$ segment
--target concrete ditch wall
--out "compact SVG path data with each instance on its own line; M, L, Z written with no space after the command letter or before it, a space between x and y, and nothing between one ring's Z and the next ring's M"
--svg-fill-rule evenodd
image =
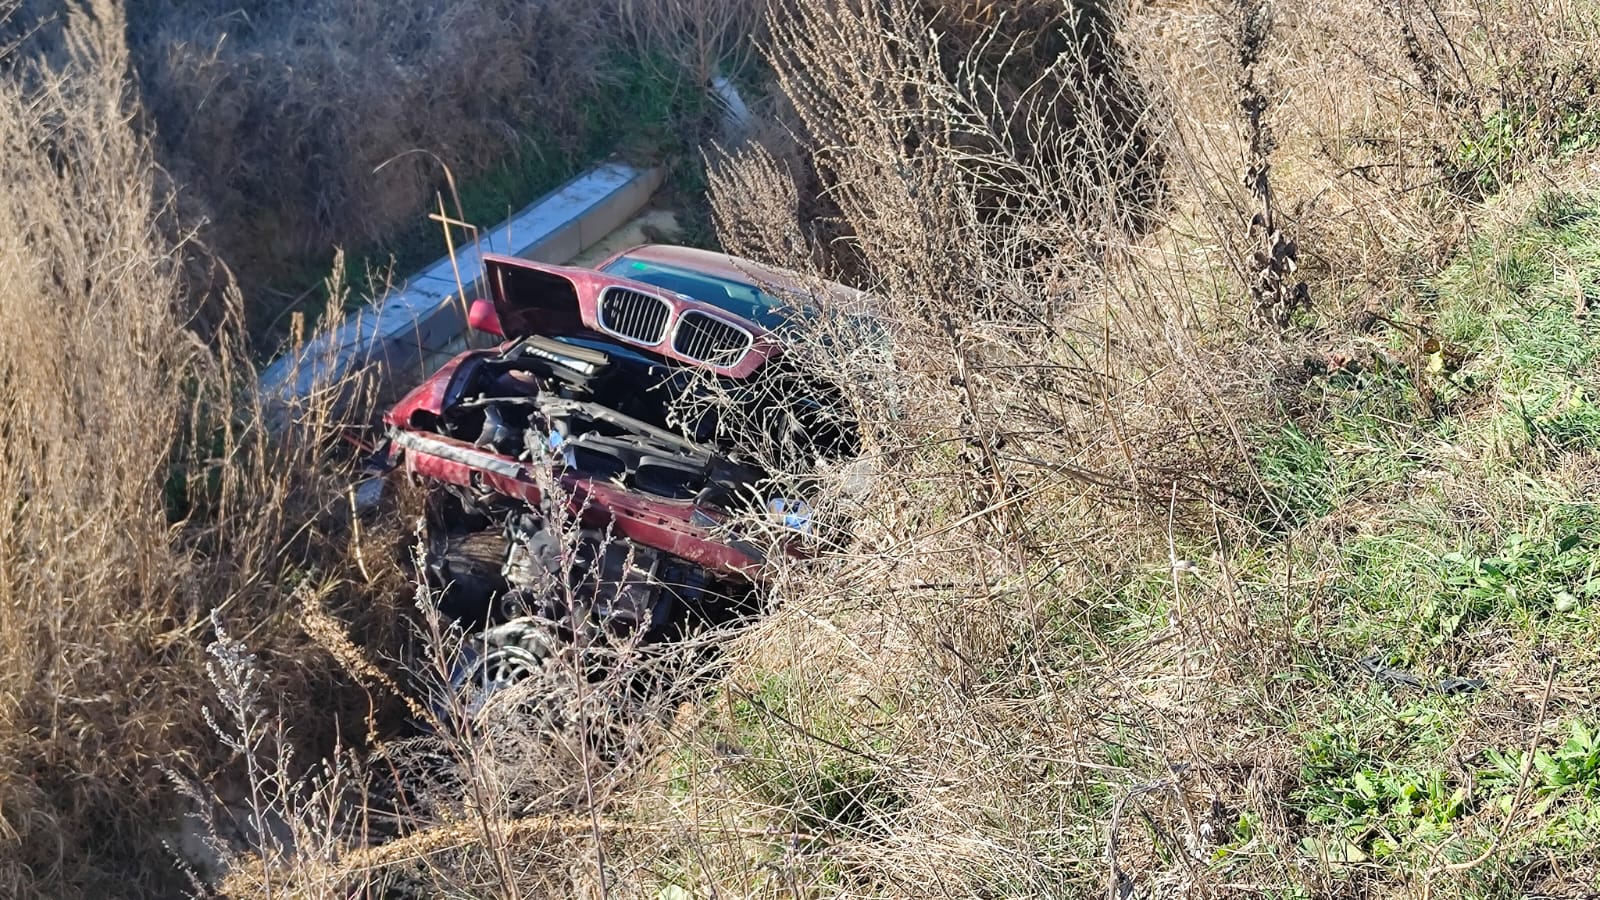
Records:
M465 333L467 304L478 295L483 271L481 252L506 254L554 264L566 263L633 217L647 203L664 178L660 168L643 169L613 161L578 176L482 234L477 246L458 246L453 263L448 255L421 269L379 303L352 314L343 327L274 362L261 374L261 391L276 421L312 396L340 384L349 373L365 367L375 372L380 393L390 393L390 387L419 381L439 355L458 347ZM464 298L457 290L457 271Z

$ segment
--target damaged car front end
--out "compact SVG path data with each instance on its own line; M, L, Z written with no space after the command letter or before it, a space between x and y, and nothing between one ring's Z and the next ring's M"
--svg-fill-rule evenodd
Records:
M466 350L417 387L387 413L391 465L429 487L423 567L445 615L482 636L486 651L467 677L489 687L512 679L559 646L621 638L655 643L753 612L771 553L804 554L817 538L806 491L820 472L859 453L857 428L835 383L791 358L786 337L798 315L796 306L777 301L741 259L679 248L643 247L622 253L597 270L549 266L509 257L485 256L488 298L472 305L472 326L504 340L492 349Z

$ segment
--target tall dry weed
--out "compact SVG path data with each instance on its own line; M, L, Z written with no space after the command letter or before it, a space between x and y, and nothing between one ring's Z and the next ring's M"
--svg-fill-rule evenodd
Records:
M533 126L558 136L577 132L575 102L605 76L591 31L599 26L600 6L563 3L518 4L486 0L465 5L277 3L247 12L227 3L143 5L133 23L144 90L160 139L181 164L175 174L207 198L226 229L256 213L300 226L272 239L296 243L295 251L320 251L333 242L375 237L420 207L440 179L423 159L402 159L374 172L385 160L418 146L441 156L458 172L474 172L508 153L524 151L519 134Z
M994 101L1004 65L1023 56L990 21L975 46L934 27L927 5L813 2L786 5L770 58L799 139L737 153L712 174L718 231L733 251L850 279L872 292L893 341L893 364L857 381L854 396L883 465L849 552L780 581L780 610L746 639L718 710L679 747L691 771L639 793L645 808L684 827L667 881L691 890L780 897L802 884L836 895L1233 896L1206 854L1234 811L1248 809L1277 855L1248 870L1252 883L1320 895L1378 887L1297 862L1290 795L1299 776L1282 716L1295 697L1284 676L1307 647L1295 617L1328 614L1288 571L1244 591L1229 555L1273 540L1274 510L1254 468L1253 433L1279 420L1308 359L1331 358L1347 310L1434 268L1461 234L1474 196L1455 177L1477 124L1463 110L1505 110L1507 94L1494 85L1506 59L1534 59L1546 75L1571 71L1587 15L1545 6L1512 23L1477 5L1179 5L1115 10L1113 30L1141 87L1121 94L1160 152L1136 158L1165 160L1160 208L1126 183L1129 131L1051 115L1052 110L1114 108L1085 49L1060 60L1062 102ZM1496 164L1525 172L1552 151L1539 130ZM1552 46L1525 57L1513 52L1542 30ZM1053 140L1073 153L1030 153ZM1161 222L1141 235L1141 214Z
M0 780L0 892L10 896L150 896L175 887L174 861L161 842L177 811L162 771L208 768L226 761L214 743L202 740L200 687L208 613L214 610L277 650L306 645L290 618L286 579L328 557L320 576L335 580L348 571L307 520L336 513L342 496L325 461L341 422L309 418L281 440L268 439L253 403L253 375L241 362L234 326L217 329L209 346L190 327L195 308L180 270L188 253L148 142L133 126L138 117L120 6L98 3L66 10L58 46L13 58L0 87L0 171L8 188L0 213L0 407L0 500L6 512L0 532L0 756L6 760ZM302 670L280 670L277 690L336 683L307 659Z
M0 294L0 382L7 425L0 437L0 496L6 497L7 526L0 530L0 632L4 653L5 809L7 835L17 850L6 854L4 881L16 895L75 876L113 873L134 849L108 841L99 860L85 860L107 809L125 799L112 761L139 760L150 765L169 752L170 705L185 705L154 669L182 652L183 629L203 600L189 592L189 562L174 544L166 506L167 461L183 438L187 386L200 352L183 327L183 297L173 249L153 226L167 201L157 193L148 149L126 125L132 111L119 11L103 5L72 13L64 64L27 66L0 86L0 126L7 191L0 248L6 279Z

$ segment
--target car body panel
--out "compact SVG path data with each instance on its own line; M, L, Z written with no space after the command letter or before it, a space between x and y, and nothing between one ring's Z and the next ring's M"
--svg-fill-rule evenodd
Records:
M570 498L569 511L588 527L611 527L616 533L724 574L755 578L762 564L764 555L754 545L718 531L724 526L721 513L689 501L675 501L645 496L568 470L557 476L556 482ZM475 490L488 489L537 507L542 498L540 483L529 465L448 437L401 432L393 440L408 474Z

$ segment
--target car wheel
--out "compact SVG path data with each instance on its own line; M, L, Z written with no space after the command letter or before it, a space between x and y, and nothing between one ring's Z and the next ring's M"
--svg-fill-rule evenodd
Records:
M560 642L547 623L530 617L514 620L487 630L467 642L462 649L462 658L452 679L451 690L467 719L477 719L504 705L508 698L519 703L527 698L518 697L513 689L529 680L541 677L550 661L557 655Z

